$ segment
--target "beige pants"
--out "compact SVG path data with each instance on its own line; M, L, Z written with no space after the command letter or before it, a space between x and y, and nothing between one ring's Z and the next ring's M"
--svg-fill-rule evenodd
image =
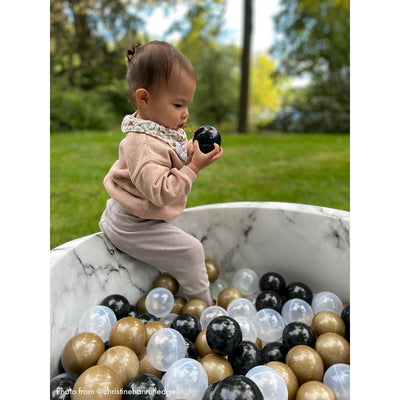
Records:
M109 199L99 224L100 228L115 247L133 257L154 266L162 272L167 272L177 280L188 300L196 298L204 300L207 304L211 305L211 298L209 290L209 283L205 265L205 256L203 248L199 240L187 233L165 221L144 219L127 214L116 200Z

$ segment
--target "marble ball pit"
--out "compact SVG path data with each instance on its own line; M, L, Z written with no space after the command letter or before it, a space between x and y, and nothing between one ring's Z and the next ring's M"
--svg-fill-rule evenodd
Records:
M350 300L349 275L349 228L350 212L315 206L289 203L257 202L238 202L217 204L188 208L172 223L196 237L202 242L207 259L215 260L220 269L220 278L230 282L234 273L240 268L251 268L261 277L264 272L273 271L280 273L288 284L295 281L306 282L314 292L332 291L345 303ZM66 243L52 250L50 256L50 322L51 326L50 369L51 378L57 375L60 356L65 345L78 331L80 317L88 309L99 304L107 296L115 292L124 296L134 305L152 288L153 280L161 273L153 267L130 257L118 250L99 232Z

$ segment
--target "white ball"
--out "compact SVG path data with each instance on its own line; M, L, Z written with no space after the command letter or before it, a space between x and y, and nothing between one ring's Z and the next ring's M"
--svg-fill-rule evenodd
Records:
M217 278L210 286L210 292L212 299L217 299L221 291L227 288L228 286L227 282L224 280L220 278Z
M242 295L246 296L256 292L259 288L259 278L255 271L251 269L247 268L243 268L236 271L233 277L233 285L236 289L240 291Z
M116 322L117 320L116 316L112 309L106 306L99 305L89 309L81 316L78 329L80 333L83 332L91 332L97 334L105 343L109 338L109 334L112 327Z
M316 314L322 311L330 311L335 313L340 316L343 308L343 304L339 297L335 294L331 292L327 291L323 291L318 293L313 296L312 304L311 305L315 315Z
M165 328L155 332L151 337L147 345L147 356L149 361L153 367L161 371L166 371L175 362L180 359L185 357L186 349L185 341L181 333L171 328Z
M197 400L201 400L208 386L208 376L203 366L196 360L189 358L185 358L177 361L169 368L163 377L162 380L168 399Z
M242 316L252 320L255 315L257 311L255 305L248 299L243 298L239 298L231 301L227 307L227 311L228 315L234 318L240 316Z
M203 311L200 317L200 322L202 329L206 329L209 323L210 322L215 318L219 316L224 316L228 315L227 311L223 308L219 306L209 306Z
M145 301L145 306L148 312L152 314L158 318L168 315L171 311L174 305L174 297L172 293L168 289L161 287L156 287L148 292Z
M257 338L257 332L255 326L253 322L247 318L242 316L237 316L233 318L239 323L242 333L242 340L245 341L250 341L254 343L256 342Z
M164 323L167 327L171 327L170 326L172 322L178 315L179 314L174 313L170 313L165 316L160 318L160 322Z
M335 364L329 367L326 371L323 379L323 383L329 387L333 391L336 396L336 400L350 400L350 365L346 364L338 363L340 364Z
M246 377L254 381L259 388L263 395L264 400L288 400L288 391L287 386L285 381L282 377L277 371L270 367L264 365L262 366L257 366L252 368L246 373Z
M304 323L310 326L312 322L314 315L312 307L305 301L301 299L295 298L287 301L282 307L281 314L284 320L285 324L288 324L292 322L299 321Z
M257 331L257 335L262 341L267 343L276 341L280 339L285 325L284 321L281 315L275 310L266 308L258 311L254 317L253 321Z

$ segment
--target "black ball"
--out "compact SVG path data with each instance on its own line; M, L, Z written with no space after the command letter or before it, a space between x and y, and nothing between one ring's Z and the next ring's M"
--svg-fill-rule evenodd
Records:
M221 146L221 137L217 129L209 125L205 125L197 129L194 133L193 140L197 140L199 144L200 150L204 153L208 153L214 150L214 142Z
M150 313L141 313L143 314L139 314L136 318L138 319L145 324L149 322L156 321L158 321L158 318L152 314Z
M116 316L117 320L118 320L127 316L128 316L129 310L130 310L130 306L128 301L124 296L117 294L114 294L107 296L100 304L106 306L113 310Z
M277 361L285 363L286 355L289 349L286 345L280 342L270 342L265 345L262 350L263 357L264 361L265 364L272 361Z
M123 400L166 400L165 388L160 380L156 376L149 374L143 374L132 378L124 389Z
M341 313L341 319L344 321L346 330L345 335L346 340L349 342L350 342L350 305L348 305L344 307Z
M314 347L316 341L316 337L313 331L309 326L302 322L296 321L297 322L292 322L285 326L282 334L282 338L283 344L290 348L291 348L297 345L306 345L310 347Z
M215 390L219 382L220 381L217 381L208 386L206 390L203 395L202 400L213 400L213 395L214 397Z
M267 272L269 273L265 273L260 279L259 282L259 286L261 291L270 290L272 290L284 297L286 289L286 284L285 280L279 273L273 272Z
M195 344L188 339L186 338L184 338L185 343L186 347L186 353L185 358L191 358L197 360L198 360L198 353Z
M212 400L263 400L263 395L258 387L255 382L245 376L239 375L232 375L219 382L216 387Z
M60 356L58 364L58 372L59 374L66 373L66 372L62 364L61 357L62 356Z
M280 313L282 308L283 301L281 296L277 293L271 290L267 290L262 292L257 296L255 305L257 310L258 311L262 309L268 308L273 309L278 312Z
M239 345L228 357L228 359L231 365L233 370L236 375L244 375L252 368L258 365L263 365L263 356L260 348L254 343L250 341L242 341Z
M132 305L129 306L129 311L127 316L134 317L136 317L136 319L139 314L140 314L136 306Z
M240 326L236 320L228 316L220 316L213 319L206 328L206 338L209 346L216 354L223 356L231 354L239 345L242 340L242 334Z
M306 284L299 282L294 282L287 286L286 290L286 294L287 300L295 298L298 298L304 300L311 305L313 298L313 294L311 290Z
M198 319L194 316L190 314L186 313L177 316L171 323L170 328L174 329L181 333L183 337L189 340L194 343L198 334L200 333L201 329L201 325Z
M65 373L53 378L50 382L50 400L71 400L71 395L76 379L69 375Z

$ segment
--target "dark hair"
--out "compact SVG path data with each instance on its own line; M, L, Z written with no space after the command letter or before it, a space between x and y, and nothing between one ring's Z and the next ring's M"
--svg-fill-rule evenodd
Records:
M137 89L142 88L150 91L153 87L162 83L167 83L173 67L177 64L195 78L195 72L193 67L189 60L177 49L167 42L161 41L152 41L143 45L133 46L132 49L127 51L126 55L129 62L127 77L129 91L128 96L130 103L135 107L135 93Z

